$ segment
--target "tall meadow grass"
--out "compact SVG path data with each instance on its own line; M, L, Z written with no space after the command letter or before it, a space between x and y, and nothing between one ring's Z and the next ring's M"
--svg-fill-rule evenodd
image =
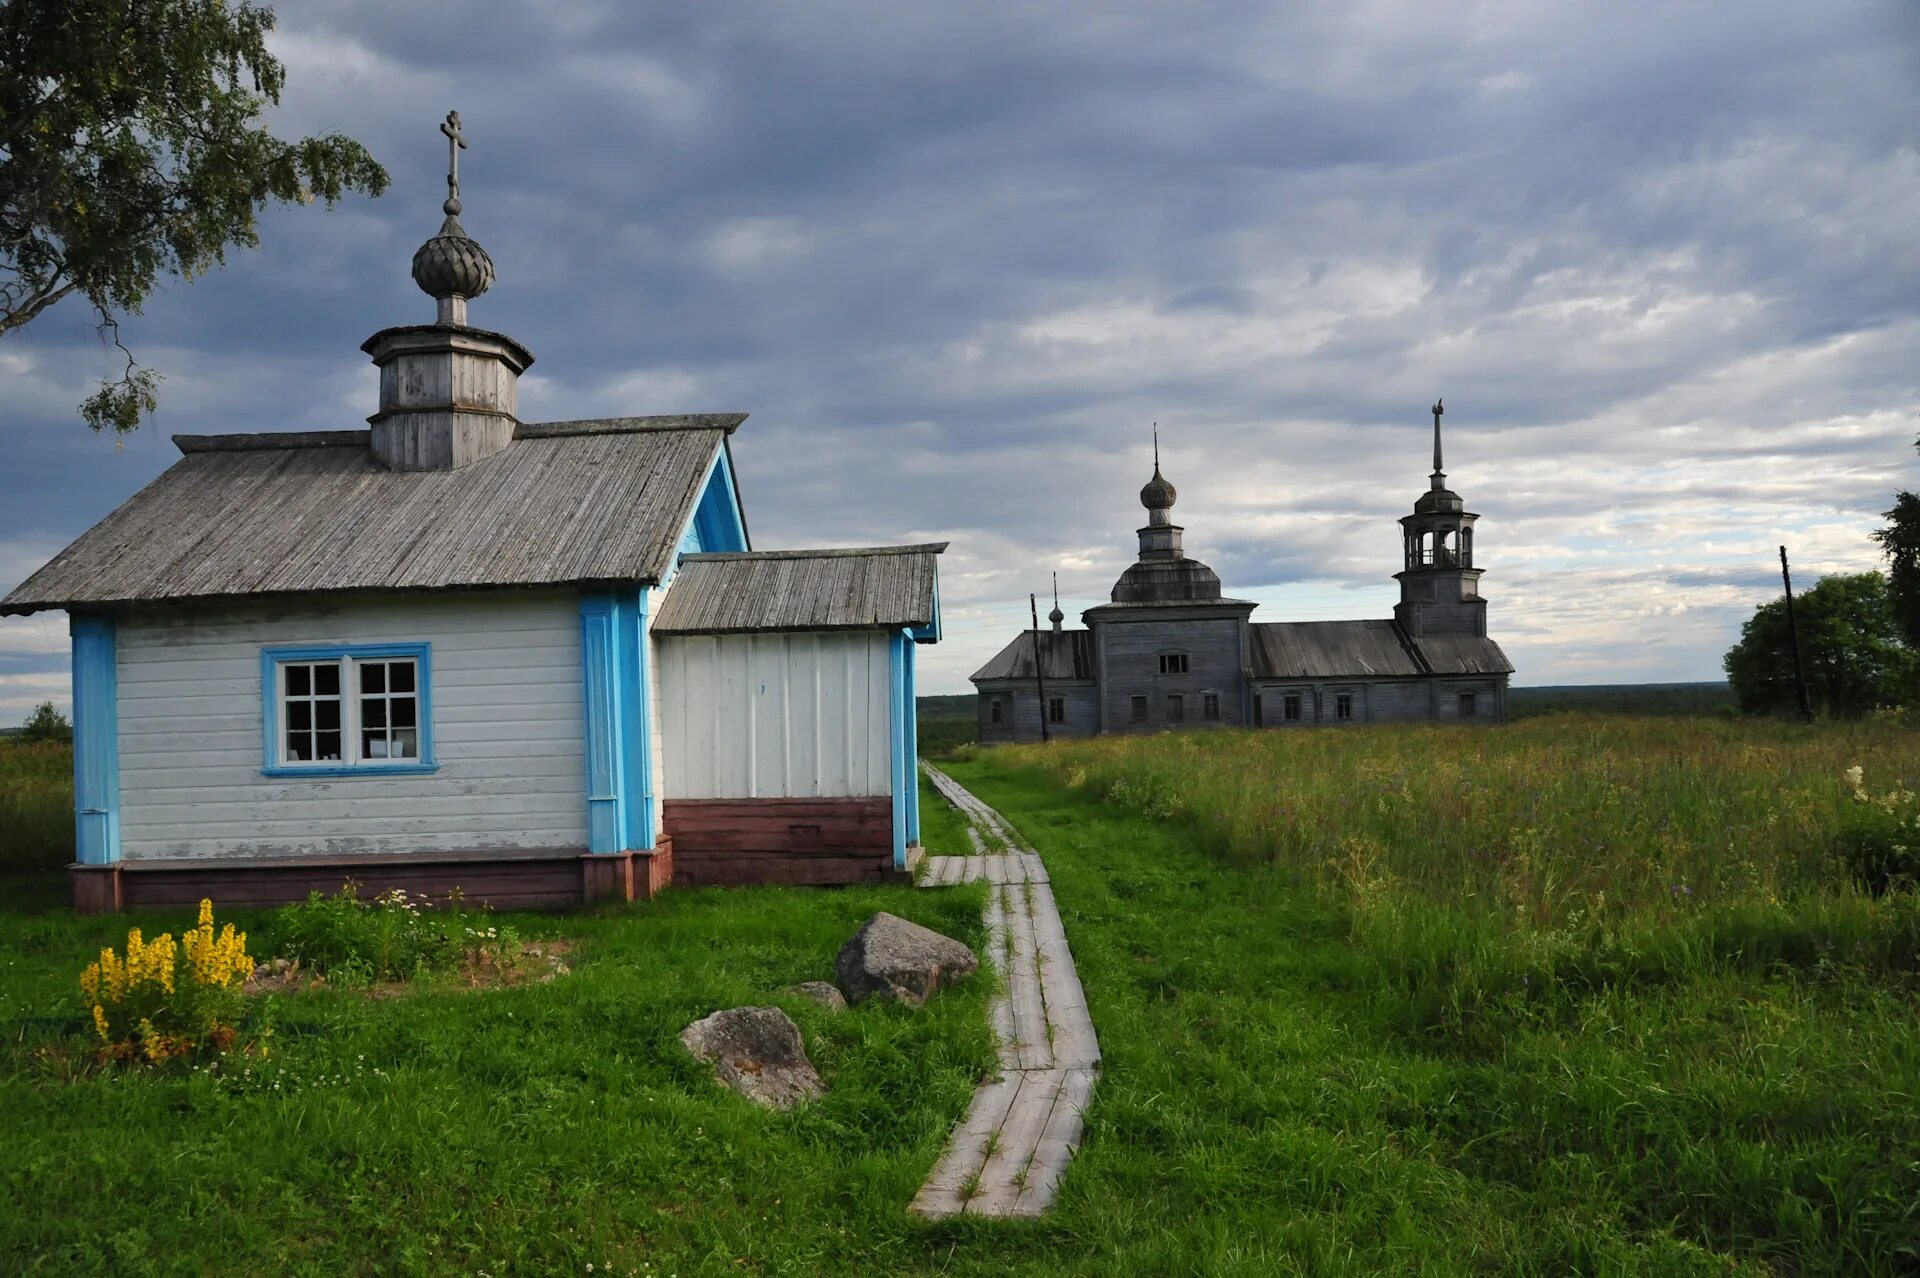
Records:
M1484 729L1381 725L1336 731L1242 731L1096 739L1008 749L1005 761L1042 768L1058 782L1140 815L1190 828L1220 856L1267 865L1335 901L1422 1025L1462 1031L1491 1000L1575 1000L1597 988L1671 983L1713 970L1859 968L1906 986L1920 970L1920 910L1910 892L1875 899L1856 882L1839 850L1860 810L1845 771L1860 765L1871 789L1920 788L1920 736L1899 717L1813 727L1715 718L1555 716Z
M0 874L56 871L73 860L74 851L72 748L64 743L26 743L0 740Z

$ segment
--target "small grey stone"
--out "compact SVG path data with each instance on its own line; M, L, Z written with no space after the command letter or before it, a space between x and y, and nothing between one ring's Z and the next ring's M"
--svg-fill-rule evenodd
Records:
M807 998L831 1011L845 1011L848 1006L846 998L836 986L829 982L816 980L803 982L788 987L790 992Z
M741 1095L768 1108L788 1110L803 1101L823 1097L827 1090L808 1058L799 1028L783 1010L771 1006L725 1009L688 1025L681 1034L682 1044L698 1059L712 1063L718 1080Z
M857 1004L871 998L892 999L918 1005L943 986L952 984L978 970L978 960L968 946L890 913L879 912L839 952L835 965L837 981L850 1002Z

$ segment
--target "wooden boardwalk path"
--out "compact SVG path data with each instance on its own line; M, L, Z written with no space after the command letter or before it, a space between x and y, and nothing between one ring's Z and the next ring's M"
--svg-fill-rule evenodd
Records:
M1096 1036L1043 864L995 812L939 770L922 763L933 785L967 818L974 855L928 857L919 883L923 888L983 879L994 886L985 914L992 956L1007 985L992 1007L1002 1074L980 1087L942 1158L912 1204L920 1215L1038 1216L1050 1205L1082 1132L1082 1113L1089 1100L1100 1059Z

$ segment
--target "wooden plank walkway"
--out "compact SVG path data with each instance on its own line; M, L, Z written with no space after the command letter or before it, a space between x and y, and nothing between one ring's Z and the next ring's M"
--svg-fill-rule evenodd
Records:
M934 1218L963 1214L1005 1217L1039 1216L1051 1203L1083 1130L1082 1114L1089 1101L1100 1060L1098 1042L1043 864L998 814L936 768L921 763L933 785L967 820L973 855L927 857L923 863L920 887L935 887L980 879L994 885L985 913L991 956L1007 985L991 1009L1002 1073L980 1087L942 1158L912 1204L915 1213Z

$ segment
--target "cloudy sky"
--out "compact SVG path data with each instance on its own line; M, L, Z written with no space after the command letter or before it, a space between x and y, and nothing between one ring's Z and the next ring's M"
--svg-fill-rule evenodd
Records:
M750 411L734 447L756 546L952 540L942 568L947 642L925 655L923 692L951 692L1016 630L1055 568L1069 613L1101 600L1132 554L1155 420L1189 547L1268 620L1387 616L1402 515L1427 482L1431 400L1445 395L1451 483L1482 516L1476 542L1493 629L1527 684L1711 679L1751 607L1778 591L1776 545L1789 544L1800 580L1876 566L1869 535L1895 488L1920 486L1919 19L1903 2L1346 4L805 3L397 5L369 2L283 5L275 46L289 72L277 132L344 131L369 145L395 178L383 199L270 214L261 246L199 283L170 285L126 331L140 358L166 373L160 417L124 443L88 434L72 408L112 363L71 301L0 344L0 590L9 588L172 461L171 432L357 427L375 407L375 375L357 345L379 327L431 318L406 265L441 216L445 110L462 112L464 224L495 258L501 279L471 319L519 337L539 358L521 390L527 420L686 411ZM65 618L0 621L0 724L67 694Z

